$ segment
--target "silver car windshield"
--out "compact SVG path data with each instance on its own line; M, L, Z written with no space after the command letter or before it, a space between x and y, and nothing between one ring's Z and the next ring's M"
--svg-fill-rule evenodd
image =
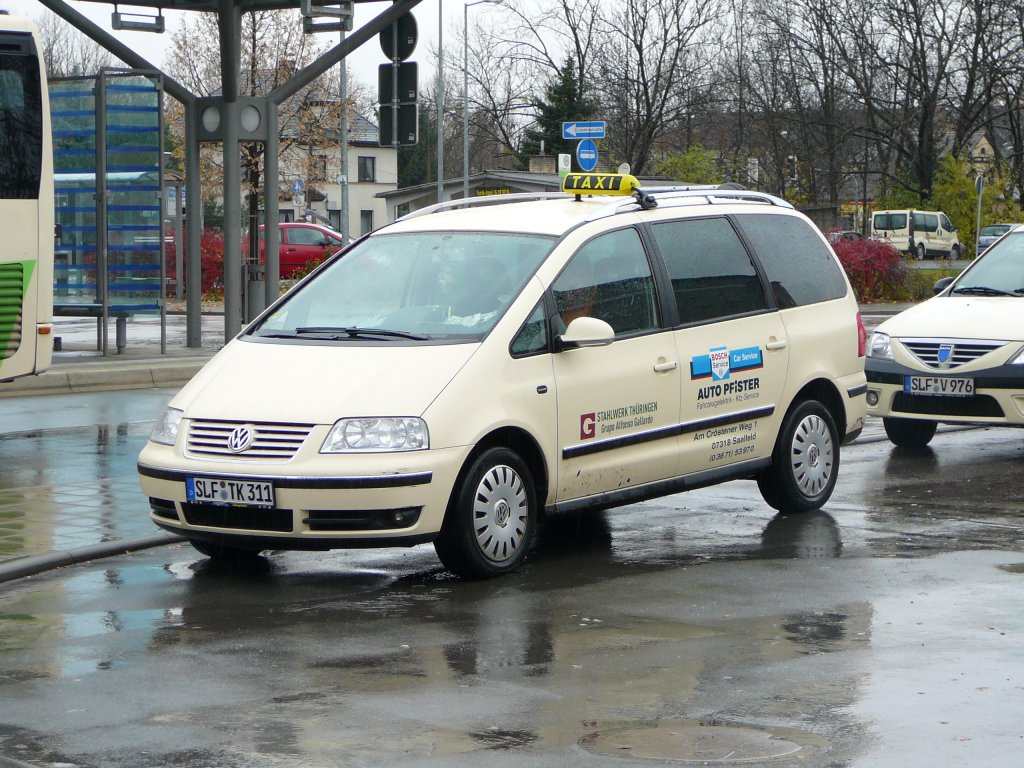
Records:
M255 336L280 338L386 340L398 339L477 340L483 337L496 323L554 245L554 238L510 233L450 232L446 233L411 233L371 236L301 286L253 331Z
M991 247L971 265L957 281L950 293L956 295L1024 295L1024 231L1009 234Z

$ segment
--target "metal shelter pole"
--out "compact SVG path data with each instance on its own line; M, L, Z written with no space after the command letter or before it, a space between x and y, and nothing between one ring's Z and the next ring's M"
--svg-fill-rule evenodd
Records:
M265 144L264 161L264 216L265 258L264 307L268 306L279 297L280 291L279 243L280 239L279 222L279 174L278 135L278 112L277 105L273 103L266 116L268 127L268 137Z
M185 224L186 255L185 272L186 306L186 345L190 348L201 348L202 277L201 272L201 244L203 217L202 195L200 177L200 153L198 137L199 108L193 99L185 105L186 140L185 145L185 190L188 209Z
M235 337L241 331L242 309L242 269L240 229L241 223L241 169L239 151L239 120L241 8L231 0L220 0L218 7L223 107L223 123L224 253L224 323L225 343Z

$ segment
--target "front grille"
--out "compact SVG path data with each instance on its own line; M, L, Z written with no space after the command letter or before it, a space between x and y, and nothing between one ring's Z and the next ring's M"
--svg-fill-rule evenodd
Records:
M423 507L409 507L381 510L310 510L307 517L302 520L311 531L352 531L398 529L412 527L418 520Z
M901 392L896 394L893 403L893 411L897 412L943 416L976 417L1003 417L1004 413L998 402L989 395L976 395L964 397L950 397L908 394Z
M934 369L947 370L973 361L994 350L1003 346L1006 342L998 341L968 341L933 339L900 339L901 343L922 363ZM944 345L951 346L951 352L945 363L940 362L939 353Z
M253 531L293 532L293 517L291 509L264 509L203 504L182 503L182 509L186 522L191 525L214 527Z
M287 461L294 456L312 430L312 425L292 424L257 423L195 419L189 422L186 451L189 457L224 457L253 461ZM231 451L228 438L240 427L249 427L253 434L252 442L245 450L238 452Z
M24 294L24 274L22 262L0 263L0 360L12 357L20 349L22 338L22 319Z

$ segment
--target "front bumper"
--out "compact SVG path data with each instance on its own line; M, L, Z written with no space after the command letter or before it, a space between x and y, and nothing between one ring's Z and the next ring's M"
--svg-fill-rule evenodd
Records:
M433 540L440 529L453 487L470 447L384 455L326 457L345 469L345 473L303 470L299 462L275 463L197 461L181 457L172 448L149 443L140 456L138 468L142 492L150 498L150 519L161 528L190 538L218 541L256 548L291 549L322 549L381 546L408 546ZM275 490L273 508L189 502L185 485L189 477L216 478L270 482ZM395 467L381 466L394 461Z
M893 361L867 358L865 372L868 384L868 414L872 416L921 419L941 422L1024 426L1024 365L1005 365L980 370L962 371L957 370L939 371L928 368L912 368ZM975 394L967 396L910 394L906 385L906 376L921 376L959 378L965 377L974 379Z

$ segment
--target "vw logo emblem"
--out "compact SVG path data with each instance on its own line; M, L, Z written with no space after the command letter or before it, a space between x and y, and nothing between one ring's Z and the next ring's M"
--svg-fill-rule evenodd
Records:
M248 449L252 444L254 437L253 428L248 425L235 428L228 436L227 441L227 447L233 453L240 453Z

